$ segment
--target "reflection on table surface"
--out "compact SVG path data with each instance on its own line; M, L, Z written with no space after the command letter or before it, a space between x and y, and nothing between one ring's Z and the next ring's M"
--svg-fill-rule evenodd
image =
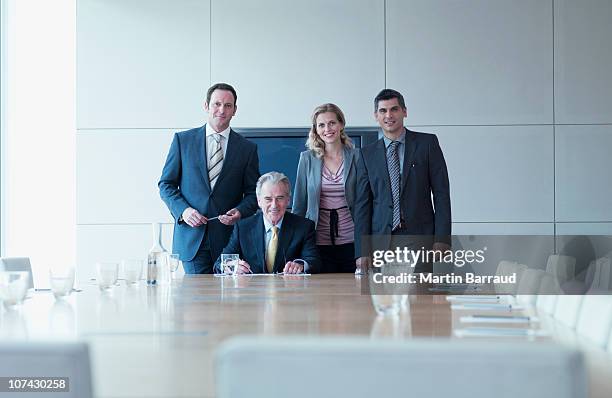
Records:
M0 312L0 338L22 340L84 340L90 343L95 392L97 397L214 397L213 355L220 342L238 334L277 335L346 335L398 339L417 337L443 337L455 339L451 333L460 323L458 319L467 313L453 311L443 295L413 295L398 317L377 317L372 305L370 296L361 294L361 278L351 275L329 274L306 276L239 276L235 277L189 276L173 281L171 286L148 286L142 282L127 287L123 281L109 292L99 290L94 283L79 287L83 290L57 301L49 291L35 292L20 306ZM602 351L589 351L594 396L611 396L612 387L604 374L612 369L612 356Z

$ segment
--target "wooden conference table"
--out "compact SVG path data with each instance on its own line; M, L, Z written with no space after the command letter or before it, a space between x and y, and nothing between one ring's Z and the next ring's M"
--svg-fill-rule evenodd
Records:
M95 395L102 398L121 397L213 397L215 389L213 371L214 352L220 343L232 336L244 334L269 335L369 336L373 338L453 338L453 328L461 327L457 317L467 314L453 311L443 295L414 295L398 319L377 317L368 295L361 295L361 278L353 275L329 274L306 276L247 276L239 277L189 276L173 281L171 286L147 287L142 280L137 286L126 286L123 281L110 292L100 292L94 282L80 286L81 290L62 300L55 300L50 291L36 292L14 311L0 310L0 338L38 340L86 340L90 345ZM591 380L591 397L612 397L612 353L594 349L587 352Z

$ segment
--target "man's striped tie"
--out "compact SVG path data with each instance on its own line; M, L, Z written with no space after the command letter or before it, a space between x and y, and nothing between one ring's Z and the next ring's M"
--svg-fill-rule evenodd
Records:
M223 160L223 149L221 141L224 137L220 134L215 134L208 135L208 154L209 152L208 161L208 171L211 189L214 188L216 182L218 178L222 168Z
M398 141L392 141L387 148L387 162L391 185L393 204L393 224L392 231L399 225L401 220L400 203L400 192L401 188L400 184L401 180L400 165L398 149L400 142Z

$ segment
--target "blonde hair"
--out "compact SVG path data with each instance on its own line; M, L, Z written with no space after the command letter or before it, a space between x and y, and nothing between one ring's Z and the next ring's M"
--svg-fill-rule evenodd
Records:
M324 155L325 149L325 143L319 136L317 133L316 124L316 120L319 115L323 113L330 112L335 114L338 120L343 125L340 134L340 140L344 147L354 148L354 144L350 138L346 133L344 129L346 123L344 115L340 108L336 105L331 103L326 103L315 108L312 115L312 125L306 143L306 147L310 150L314 152L316 156L320 158Z

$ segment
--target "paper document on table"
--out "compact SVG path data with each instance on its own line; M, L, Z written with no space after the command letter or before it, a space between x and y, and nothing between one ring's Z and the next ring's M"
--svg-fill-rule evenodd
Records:
M525 316L499 315L472 315L470 316L466 316L460 317L460 322L465 323L496 323L519 324L526 324L538 322L540 320L536 317Z
M450 302L456 303L460 302L481 303L498 303L502 301L502 296L493 295L495 296L489 295L450 295L446 296L446 300Z
M452 304L451 307L452 310L476 310L505 311L522 310L523 306L501 303L497 303L493 302L489 303L488 302L478 303L471 303L462 303Z
M434 292L477 292L482 291L482 287L470 284L437 284L432 287L429 287L428 290Z
M509 328L485 328L475 327L473 328L467 328L454 330L454 334L458 337L529 337L546 336L550 334L544 330Z

